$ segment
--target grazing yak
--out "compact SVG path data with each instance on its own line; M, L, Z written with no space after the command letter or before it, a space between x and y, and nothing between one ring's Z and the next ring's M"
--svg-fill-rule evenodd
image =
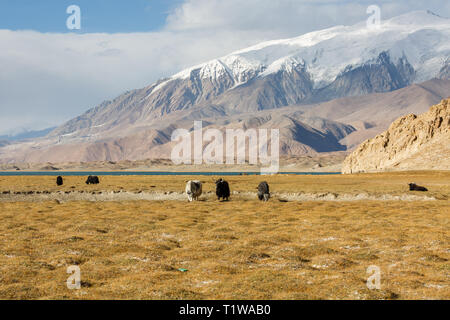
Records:
M56 180L57 186L62 186L63 184L63 178L60 176L58 176Z
M263 201L267 202L270 198L270 194L269 187L268 183L264 181L259 184L257 190L258 188L258 197L260 201Z
M185 191L188 197L188 201L191 202L195 200L197 201L200 196L201 196L202 192L202 182L200 181L188 181L186 185L186 187Z
M424 192L428 191L428 189L424 187L420 186L416 185L418 184L412 183L408 183L410 191L420 191Z
M86 184L98 184L100 183L99 180L98 176L89 176L86 181Z
M216 186L216 194L218 198L218 200L222 199L228 201L230 196L230 190L228 182L222 179L219 179L219 180L215 182Z

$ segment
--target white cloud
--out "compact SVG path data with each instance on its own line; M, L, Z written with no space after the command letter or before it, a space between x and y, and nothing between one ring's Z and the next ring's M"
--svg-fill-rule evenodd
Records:
M113 98L127 90L146 86L160 78L168 76L190 66L266 39L260 35L247 33L242 37L236 37L234 33L228 32L198 34L198 32L185 33L169 31L153 33L115 34L44 34L31 31L14 31L0 30L0 114L0 134L17 127L30 127L37 128L59 123L77 115L107 99Z
M443 0L386 0L298 0L226 0L187 0L168 17L167 28L174 30L220 29L237 30L271 31L279 35L292 36L297 36L304 33L340 24L348 25L362 21L367 17L366 10L370 5L377 5L381 7L383 17L387 19L400 14L415 10L433 10L439 13L450 16L450 2Z
M115 34L46 34L30 31L16 31L0 30L0 134L13 128L27 126L37 128L59 123L77 115L106 99L113 98L126 90L142 87L150 84L159 78L171 75L185 68L265 40L296 36L306 32L339 24L353 24L366 18L366 8L374 2L381 5L383 18L418 9L431 9L440 14L450 16L450 1L428 0L425 7L423 0L372 1L305 0L186 0L168 16L166 27L161 31L149 33Z

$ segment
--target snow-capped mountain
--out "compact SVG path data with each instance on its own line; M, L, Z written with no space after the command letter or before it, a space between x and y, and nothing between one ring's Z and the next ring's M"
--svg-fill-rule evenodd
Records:
M329 145L329 151L346 150L338 142L358 129L349 124L331 121L325 117L319 121L311 120L315 116L310 114L308 118L298 117L308 105L316 104L343 97L355 97L375 93L389 92L435 78L449 80L450 58L450 20L426 11L417 11L384 21L378 28L368 27L365 22L350 26L339 26L306 34L295 38L265 42L185 70L144 88L128 92L111 101L107 101L56 129L33 148L41 149L70 144L97 145L107 146L110 141L116 150L114 159L129 157L122 144L136 145L129 141L138 139L145 146L145 139L152 139L152 145L165 145L170 139L170 132L176 127L189 124L194 120L208 119L212 125L216 122L229 126L231 118L243 114L249 115L289 106L297 106L299 111L285 119L278 119L276 123L290 126L318 138L302 140L298 133L285 135L302 145L294 148L292 142L286 143L294 149L307 152L326 151ZM91 160L110 160L110 150L100 153L85 157ZM7 145L8 152L19 147Z
M381 53L387 53L394 64L409 62L416 72L414 80L421 83L433 77L439 72L450 53L449 34L449 19L440 17L430 12L418 11L391 19L382 23L379 28L368 28L365 22L352 26L341 26L306 34L296 38L265 42L257 45L182 71L161 84L154 91L161 89L166 84L177 79L188 79L198 75L202 79L208 79L213 82L219 82L224 76L233 81L234 87L243 84L256 77L263 77L283 71L290 73L297 69L304 70L310 74L314 89L321 89L332 83L340 75L348 71L369 64L376 63Z
M303 35L297 38L265 42L185 70L169 78L142 89L132 91L89 111L84 115L55 130L52 135L85 135L93 127L95 133L100 125L103 130L124 125L146 124L167 114L196 107L217 108L221 113L230 114L277 108L290 105L316 103L347 96L356 96L377 92L387 92L438 77L445 78L448 74L450 51L450 20L424 11L419 11L403 15L381 23L380 28L370 28L363 22L353 26L340 26Z

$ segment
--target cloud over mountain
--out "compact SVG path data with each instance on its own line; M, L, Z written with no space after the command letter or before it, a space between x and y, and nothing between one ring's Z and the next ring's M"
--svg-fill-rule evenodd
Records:
M0 69L0 135L17 127L26 127L39 129L60 123L94 106L106 98L111 98L127 90L144 86L160 78L168 76L179 70L266 40L289 37L330 26L342 24L348 25L367 18L366 7L373 3L367 1L303 0L282 0L278 1L260 0L239 1L235 0L222 1L214 0L186 0L168 14L166 26L162 29L152 32L124 34L56 34L28 31L18 31L0 30ZM438 11L442 15L450 16L450 3L438 0L422 1L400 1L378 1L381 6L383 19L414 9L429 9Z
M294 38L264 42L194 66L142 88L129 91L111 100L107 100L54 130L47 137L0 149L0 158L4 161L70 161L141 159L143 157L168 157L171 132L177 128L191 128L193 120L205 120L206 124L226 128L232 126L282 128L282 151L287 155L323 152L342 151L356 144L362 138L383 128L391 114L402 115L411 106L420 109L424 104L415 105L414 101L435 101L448 93L447 69L450 52L450 20L425 11L416 11L384 21L378 29L369 29L364 21L349 27L339 26L310 33ZM314 104L342 97L362 97L370 94L392 92L437 77L444 79L413 87L409 92L423 92L412 100L392 98L402 103L384 103L378 106L374 116L371 110L376 103L349 103L337 110L334 116L328 112L319 116L326 106L312 108ZM375 122L379 114L384 114L381 121ZM101 46L93 55L107 48ZM366 104L370 107L363 112ZM292 110L282 109L291 106Z

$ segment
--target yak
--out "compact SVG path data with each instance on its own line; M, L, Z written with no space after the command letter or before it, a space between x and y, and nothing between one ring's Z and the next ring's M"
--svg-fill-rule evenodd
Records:
M62 186L63 184L63 178L60 176L58 176L56 180L57 186Z
M188 201L191 202L195 200L197 201L200 196L202 193L202 182L200 181L188 181L186 185L186 187L185 191L188 197Z
M259 183L257 190L258 188L258 197L260 201L264 201L266 202L270 199L270 195L269 186L267 182L266 181Z
M230 196L230 190L228 182L222 179L220 179L215 182L216 186L216 194L218 198L218 200L222 200L221 199L228 201Z
M412 183L408 183L410 191L419 191L424 192L428 191L428 189L424 187L420 186L416 185L418 184Z
M100 182L98 176L89 176L86 181L86 184L99 184Z

